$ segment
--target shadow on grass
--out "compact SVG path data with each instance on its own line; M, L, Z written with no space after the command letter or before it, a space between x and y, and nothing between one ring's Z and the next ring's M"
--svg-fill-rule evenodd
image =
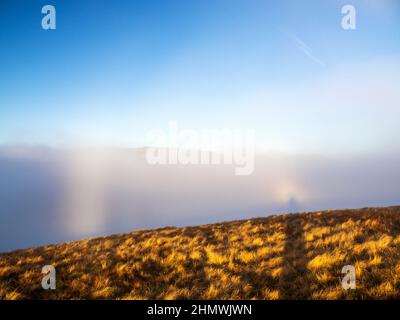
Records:
M309 299L311 295L310 280L310 276L307 267L308 261L303 230L304 218L297 214L292 214L287 217L286 222L286 239L282 264L283 272L280 279L280 299Z

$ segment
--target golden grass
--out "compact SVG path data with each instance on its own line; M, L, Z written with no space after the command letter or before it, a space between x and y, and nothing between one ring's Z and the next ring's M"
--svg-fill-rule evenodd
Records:
M400 298L400 207L389 207L269 216L270 217L192 227L137 231L132 233L29 249L0 254L0 299L368 299ZM41 286L41 267L47 264L53 265L57 272L57 290L43 290ZM341 286L342 267L349 264L355 266L357 289L345 291Z

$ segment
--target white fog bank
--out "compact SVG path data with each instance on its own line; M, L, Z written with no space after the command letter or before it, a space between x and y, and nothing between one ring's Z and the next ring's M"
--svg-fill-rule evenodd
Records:
M26 247L131 231L137 229L199 224L269 215L275 213L372 206L400 205L400 153L367 154L352 156L331 156L260 154L256 157L254 174L247 176L235 176L233 166L221 165L162 165L150 166L145 159L145 149L90 149L68 150L35 147L5 146L0 148L0 252Z

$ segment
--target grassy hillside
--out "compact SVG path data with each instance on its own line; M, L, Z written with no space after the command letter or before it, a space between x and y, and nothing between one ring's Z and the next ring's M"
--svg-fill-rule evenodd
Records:
M400 207L331 211L273 216L201 226L140 231L100 238L17 251L0 255L0 299L22 299L26 298L45 299L183 299L187 298L202 299L287 299L400 298ZM43 265L54 265L57 272L57 289L44 291L41 287L41 269ZM357 289L346 291L341 288L342 267L349 264L356 267Z

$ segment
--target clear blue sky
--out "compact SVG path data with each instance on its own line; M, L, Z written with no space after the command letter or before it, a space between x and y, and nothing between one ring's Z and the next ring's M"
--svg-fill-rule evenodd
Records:
M341 7L350 1L330 1L181 0L105 1L100 0L38 1L2 0L0 4L0 144L26 143L59 146L81 144L136 146L145 144L146 131L155 128L166 128L169 120L176 120L181 127L199 128L238 127L255 128L260 148L293 151L328 152L332 150L352 151L399 147L398 121L400 112L400 3L395 0L351 1L357 11L357 30L346 31L341 28ZM41 7L46 4L55 5L57 12L57 29L45 31L41 27Z

